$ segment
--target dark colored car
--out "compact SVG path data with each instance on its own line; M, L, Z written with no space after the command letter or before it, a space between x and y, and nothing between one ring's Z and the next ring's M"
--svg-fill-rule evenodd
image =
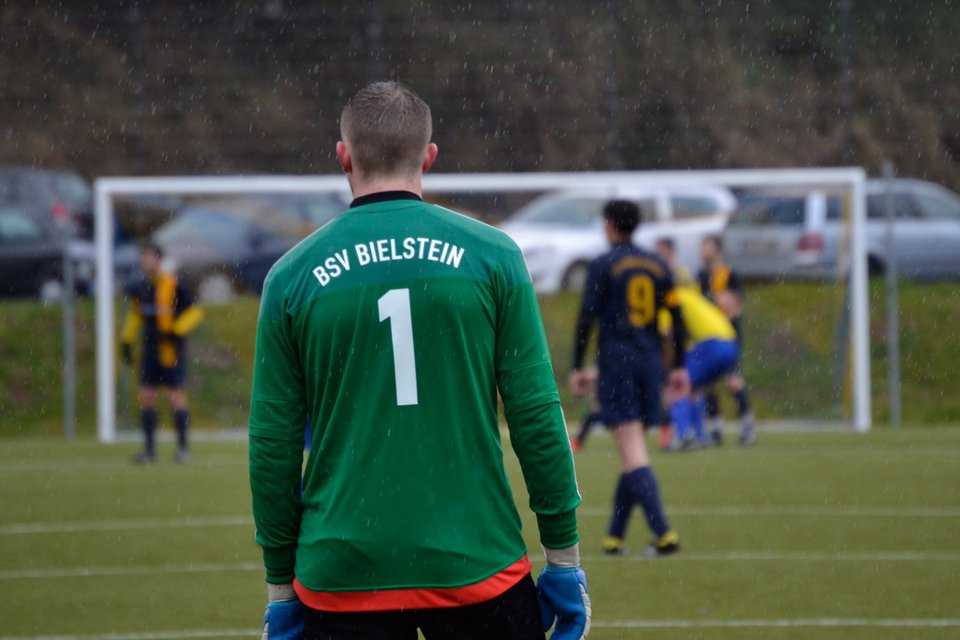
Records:
M0 297L36 297L46 300L58 299L62 291L62 277L64 249L69 239L64 230L46 216L17 206L0 204Z
M318 194L269 194L208 200L202 205L189 205L182 208L176 217L153 233L153 240L162 247L171 265L195 291L202 302L225 302L239 292L261 293L266 276L273 264L299 241L346 210L349 202L347 195L336 193Z
M31 212L41 212L59 225L82 238L92 238L93 230L93 197L89 184L80 176L72 172L60 170L19 167L2 167L0 171L0 204L14 205L23 207Z

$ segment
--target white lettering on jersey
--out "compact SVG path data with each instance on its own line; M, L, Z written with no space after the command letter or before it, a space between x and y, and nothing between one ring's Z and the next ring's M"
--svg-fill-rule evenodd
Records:
M464 248L442 240L422 237L406 237L401 240L393 238L373 240L356 244L353 248L357 266L363 267L373 264L412 260L425 260L442 264L459 269L465 253ZM345 248L332 254L312 269L312 273L322 287L327 286L330 282L351 270L350 251Z
M349 256L347 250L345 249L327 258L324 262L313 269L313 273L323 287L333 279L345 272L350 270Z

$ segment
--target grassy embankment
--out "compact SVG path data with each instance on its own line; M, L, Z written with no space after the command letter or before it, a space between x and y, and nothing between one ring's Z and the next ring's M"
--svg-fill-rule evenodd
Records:
M758 418L834 419L843 415L843 393L838 392L837 327L843 304L843 294L829 284L758 285L749 289L744 369L751 384ZM0 311L0 436L56 433L60 430L62 407L60 309L25 301L2 301ZM960 405L953 393L960 385L960 335L952 327L952 319L960 316L960 290L955 283L922 284L906 282L901 289L903 411L906 424L960 423ZM197 427L244 425L248 405L258 300L240 299L229 305L206 308L207 319L191 340L189 380ZM78 308L78 421L80 433L93 433L95 414L94 333L92 301L86 300ZM544 320L562 390L570 356L571 337L578 297L562 295L542 300ZM874 416L881 423L887 420L886 379L886 349L884 342L882 282L874 282L871 291ZM122 421L131 424L135 421L135 373L120 368L120 409ZM585 406L562 392L569 419L577 419Z

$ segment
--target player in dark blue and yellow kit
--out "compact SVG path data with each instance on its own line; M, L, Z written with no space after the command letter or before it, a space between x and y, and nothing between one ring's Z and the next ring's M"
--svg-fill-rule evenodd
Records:
M185 337L202 321L202 311L195 305L191 294L175 276L161 270L162 251L158 246L148 244L141 249L140 264L143 275L127 287L126 293L131 299L131 307L124 324L121 337L121 353L125 363L133 364L133 344L142 328L142 356L139 398L145 443L144 449L134 458L137 463L149 463L155 460L154 435L157 423L156 401L159 387L168 387L178 438L178 447L175 458L178 462L187 462L189 458L187 431L189 418L185 389Z
M582 369L588 339L594 324L599 324L597 392L604 424L613 429L623 468L616 490L613 515L603 550L612 554L624 552L623 540L631 510L639 503L656 538L646 551L650 555L666 555L679 549L679 537L670 528L662 507L659 489L649 461L642 425L655 425L660 423L661 399L665 381L661 338L658 328L658 313L661 308L669 308L678 331L674 333L674 367L670 380L681 389L690 385L683 365L686 336L670 270L659 257L632 244L631 237L639 222L639 208L630 201L612 201L604 208L605 230L612 249L591 263L576 329L573 369L570 375L571 390L578 396L589 392L590 378Z

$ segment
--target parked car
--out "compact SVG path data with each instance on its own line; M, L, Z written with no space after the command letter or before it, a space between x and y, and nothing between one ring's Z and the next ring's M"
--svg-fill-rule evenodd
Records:
M827 272L830 268L825 255L824 227L827 219L840 220L841 201L839 196L828 196L822 191L805 192L787 191L774 194L764 193L751 193L741 196L737 209L733 212L723 233L723 237L726 257L741 276L759 279L775 279L808 275L817 271Z
M842 240L849 226L844 222L842 201L839 196L813 191L808 193L782 195L756 194L743 196L723 235L728 259L743 276L759 278L834 278L843 267L840 263ZM904 277L918 279L960 278L960 197L939 185L912 179L890 180L890 200L894 211L893 243L897 272ZM867 180L867 197L866 246L870 274L883 273L889 262L886 239L887 180Z
M602 208L610 199L630 199L641 207L642 222L634 237L634 242L650 248L659 237L672 237L677 244L678 260L691 266L697 262L699 244L705 235L721 232L737 201L728 189L709 187L673 188L641 188L559 192L538 197L503 222L501 228L512 237L522 250L536 291L545 294L566 290L581 290L585 283L589 262L606 251L609 247L603 231Z
M47 216L37 211L31 212L19 206L0 204L0 297L35 297L45 300L57 299L62 292L63 257L69 238L63 229Z
M207 201L202 205L189 205L181 209L175 218L155 231L152 239L162 247L171 265L195 291L198 298L205 302L225 302L239 292L261 293L266 276L273 264L299 241L346 210L349 202L348 196L340 193L318 194L276 194L223 198Z
M43 211L54 221L82 238L92 238L93 228L93 203L92 192L88 183L80 176L70 171L21 167L0 167L0 203L20 206L33 211Z

